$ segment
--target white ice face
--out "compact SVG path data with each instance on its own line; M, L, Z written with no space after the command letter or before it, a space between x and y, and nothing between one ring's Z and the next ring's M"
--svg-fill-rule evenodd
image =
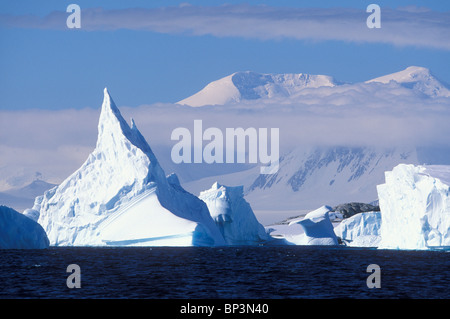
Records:
M449 196L450 174L450 166L418 166L401 164L395 167L392 171L386 172L386 183L377 186L382 219L380 248L406 249L423 249L450 246L450 200Z
M378 247L379 242L381 239L380 233L381 221L381 212L377 211L372 212L365 212L356 214L346 219L343 219L334 229L335 234L342 239L346 246L355 247Z
M258 221L249 203L244 198L242 186L234 187L224 186L216 183L208 190L201 192L199 198L206 203L212 217L229 245L254 245L270 239L263 226Z

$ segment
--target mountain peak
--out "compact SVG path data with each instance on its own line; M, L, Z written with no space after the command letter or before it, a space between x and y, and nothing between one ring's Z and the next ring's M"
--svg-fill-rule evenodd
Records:
M391 81L394 81L400 83L405 83L416 82L416 81L431 77L429 69L423 67L415 66L410 66L405 69L401 71L390 74L383 76L367 81L367 83L373 82L388 83Z
M301 73L295 74L264 74L251 71L239 71L210 83L197 93L177 103L193 106L218 105L233 103L248 100L282 98L289 97L306 88L315 88L323 86L336 86L332 77L324 75L313 75Z
M424 67L416 66L409 66L404 70L383 76L367 81L365 83L378 82L386 84L392 81L396 82L405 87L412 89L418 93L423 94L430 97L450 97L450 90L431 74L430 70Z

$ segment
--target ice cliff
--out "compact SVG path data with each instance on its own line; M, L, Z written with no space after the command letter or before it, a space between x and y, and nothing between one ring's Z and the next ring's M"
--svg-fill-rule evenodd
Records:
M377 186L382 220L380 231L381 239L379 248L408 249L421 249L450 247L450 166L419 166L400 164L391 171L385 172L385 183Z

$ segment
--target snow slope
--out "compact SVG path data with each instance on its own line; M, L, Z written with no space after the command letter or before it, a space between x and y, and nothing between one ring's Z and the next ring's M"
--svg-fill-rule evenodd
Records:
M345 105L346 98L341 94L352 95L358 92L362 94L362 98L368 98L363 95L375 88L370 86L378 83L389 84L391 81L397 83L398 86L412 90L420 95L434 98L439 97L450 97L450 89L433 76L427 68L415 66L410 66L404 70L359 83L342 83L335 81L332 77L324 75L296 74L262 74L249 71L237 72L207 84L201 91L176 103L197 107L209 105L223 105L255 100L266 101L273 100L283 104L295 101L307 102L311 97L322 98L322 102L328 101L327 97L331 96L333 100L343 100ZM316 96L313 89L318 89Z
M385 183L377 187L382 218L382 222L380 230L381 235L380 248L406 249L421 249L450 247L450 166L417 166L400 164L391 171L386 172Z
M366 83L378 82L387 84L392 81L396 82L419 93L425 94L426 96L435 97L450 97L450 90L446 87L434 77L431 75L430 71L426 68L415 66L411 66L403 70L398 72L383 76L367 81Z
M238 185L244 185L244 192L246 199L255 211L262 210L276 210L313 209L320 206L325 202L334 206L346 202L370 202L377 199L376 185L381 184L384 180L384 172L391 169L400 163L418 163L417 155L415 149L403 148L394 149L366 147L316 147L304 148L298 147L281 156L279 169L276 174L265 175L260 174L258 166L246 171L226 175L210 177L185 184L187 189L196 194L216 181L220 183L233 186Z
M315 88L323 86L335 86L334 80L331 77L323 75L295 74L261 74L249 71L244 72L237 72L216 81L210 83L200 91L189 97L176 103L196 107L208 105L220 105L239 102L247 100L264 99L270 99L276 97L288 97L297 93L306 88Z
M217 183L214 183L211 189L201 192L199 198L206 203L212 217L218 226L228 245L252 245L261 243L270 239L262 225L258 221L254 214L250 205L244 198L243 190L243 186L232 187L224 186Z
M169 183L154 154L132 120L131 128L125 121L105 88L103 102L98 127L98 136L96 148L81 167L58 186L44 193L44 195L36 198L33 210L26 211L28 215L38 217L38 221L47 232L51 245L62 246L83 246L112 245L116 246L141 245L155 246L162 245L221 245L225 243L222 236L209 215L206 205L200 200L177 185Z
M49 241L43 228L39 224L34 221L11 208L4 206L0 206L0 249L41 249L49 247Z

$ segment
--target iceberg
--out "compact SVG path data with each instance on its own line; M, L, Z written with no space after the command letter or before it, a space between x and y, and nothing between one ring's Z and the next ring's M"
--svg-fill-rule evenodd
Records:
M377 247L381 239L380 235L381 219L381 212L377 211L372 211L370 212L366 212L358 213L348 218L342 220L334 229L336 236L340 238L343 243L347 246L354 247Z
M335 233L334 234L333 226L330 219L329 214L332 210L332 208L328 206L323 206L307 214L302 218L292 220L289 224L289 226L296 224L300 224L304 231L304 234L299 235L297 239L293 241L294 244L301 245L338 245L338 240Z
M400 164L392 170L385 173L385 183L377 186L382 222L380 230L381 236L379 248L400 249L425 249L450 247L450 166L437 165L423 166Z
M131 119L131 126L128 125L105 88L98 128L98 137L96 147L82 166L59 185L36 198L33 209L27 211L27 215L37 219L47 233L51 245L60 246L207 246L226 244L223 237L211 217L205 203L176 184L173 177L167 178L150 147L137 128L135 122Z
M220 185L216 181L210 189L200 193L199 198L205 202L213 219L220 230L228 245L253 245L265 242L271 238L266 232L264 226L259 223L249 203L244 199L243 186L232 187Z
M0 206L0 249L43 249L49 247L49 240L43 228L37 223L31 219L9 207L5 206Z

